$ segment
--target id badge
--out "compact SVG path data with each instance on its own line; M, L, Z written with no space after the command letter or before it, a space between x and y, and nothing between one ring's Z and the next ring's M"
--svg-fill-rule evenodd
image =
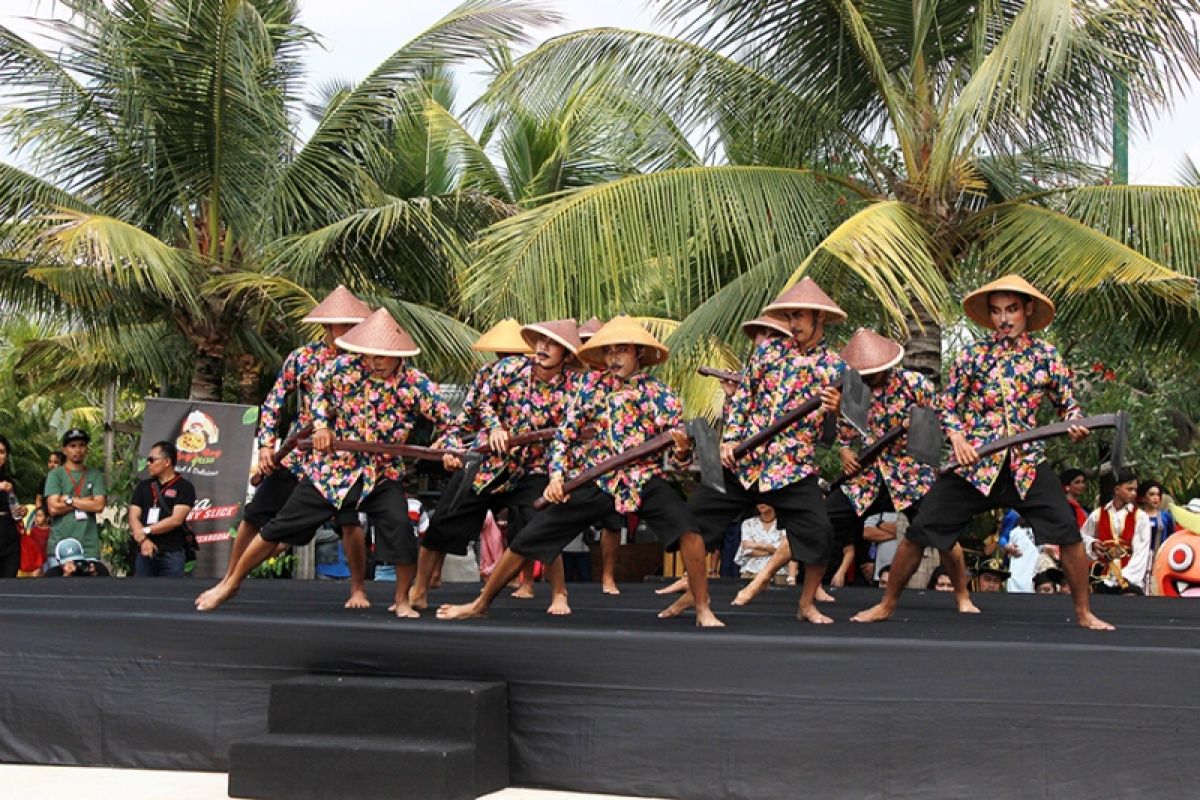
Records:
M86 521L88 518L87 512L77 509L74 512L74 519L82 521Z
M160 509L156 507L148 510L145 524L148 526L157 523L160 519Z

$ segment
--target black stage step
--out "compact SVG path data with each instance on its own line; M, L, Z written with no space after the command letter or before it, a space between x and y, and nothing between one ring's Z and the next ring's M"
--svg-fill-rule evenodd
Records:
M229 796L270 800L339 800L346 797L361 800L471 800L479 796L474 780L474 749L470 744L429 740L413 741L367 736L342 736L271 733L256 741L236 742L230 749Z
M262 739L234 743L230 753L230 795L239 797L270 798L410 797L434 800L480 796L509 786L507 689L503 683L350 676L309 675L271 684L267 735Z

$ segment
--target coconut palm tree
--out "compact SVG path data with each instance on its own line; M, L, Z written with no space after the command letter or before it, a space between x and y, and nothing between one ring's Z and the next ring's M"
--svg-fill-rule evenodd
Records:
M469 368L471 331L437 308L441 299L426 292L430 277L444 274L463 233L498 218L491 207L466 195L449 202L392 196L379 179L394 162L390 127L432 64L452 65L524 39L524 30L556 19L539 5L519 0L469 0L383 61L371 74L328 104L314 132L301 142L298 133L303 51L316 37L297 23L297 0L61 0L69 18L44 24L53 47L44 49L0 27L0 78L12 103L0 119L0 130L27 166L0 164L0 290L10 307L59 319L64 336L48 346L65 359L69 351L103 350L117 340L145 376L159 371L150 351L170 355L194 399L221 399L223 378L232 362L246 367L277 350L280 319L298 315L323 291L340 282L387 303L424 342L435 363ZM292 269L286 260L297 237L329 229L341 231L342 252ZM389 259L378 259L378 242L363 237L364 221L383 218L390 224Z
M531 109L550 107L583 90L625 97L640 116L667 115L688 138L710 144L705 163L575 189L497 223L482 236L463 292L480 317L612 314L650 285L662 290L657 302L681 323L671 340L677 351L737 343L736 326L803 273L812 274L860 318L908 335L908 364L937 375L941 356L941 325L957 317L953 297L997 272L1019 271L1058 299L1065 319L1087 315L1094 326L1121 324L1165 304L1193 304L1200 261L1200 189L1109 185L1093 162L1108 149L1115 86L1127 86L1134 122L1144 128L1200 68L1191 16L1200 10L1197 0L1114 0L1110 2L983 0L660 0L659 15L678 35L607 29L581 31L554 38L527 55L494 84L483 102L501 104L516 96Z

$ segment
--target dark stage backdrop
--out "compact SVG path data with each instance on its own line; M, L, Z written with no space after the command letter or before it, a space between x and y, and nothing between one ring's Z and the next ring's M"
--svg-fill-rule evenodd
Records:
M145 478L145 458L155 442L165 440L174 442L180 452L176 470L195 486L197 501L188 519L188 525L196 534L200 547L194 573L196 577L207 578L223 575L231 548L231 535L235 530L247 495L248 481L254 453L254 439L258 416L258 407L233 404L150 398L146 402L139 456L139 465Z

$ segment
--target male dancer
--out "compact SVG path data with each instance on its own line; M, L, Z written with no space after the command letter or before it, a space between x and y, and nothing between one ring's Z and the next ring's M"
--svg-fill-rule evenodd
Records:
M505 318L488 329L472 344L471 349L476 352L491 353L496 356L496 360L488 362L477 370L466 393L460 411L448 432L457 434L452 440L446 436L433 444L440 447L453 445L460 448L464 441L471 441L483 431L483 424L478 409L479 398L486 390L486 386L493 370L507 358L520 358L530 354L532 350L521 335L521 324L513 318ZM422 552L422 557L425 561L426 578L422 578L420 566L414 584L414 591L419 590L417 594L410 593L415 608L421 609L425 608L425 595L429 589L441 586L440 576L446 553L434 551ZM443 465L449 472L461 468L456 459L443 459ZM430 557L434 559L431 567L428 561ZM532 586L528 595L532 598Z
M312 424L312 390L317 373L340 354L334 341L371 315L371 309L340 284L303 319L304 323L321 325L325 331L322 339L302 346L292 351L284 361L273 387L261 406L258 430L258 467L262 479L250 503L245 506L222 582L231 579L238 562L262 526L276 515L286 502L304 474L305 455L294 450L285 457L277 469L273 459L282 439L279 435L287 397L295 394L297 414L287 431L287 437ZM366 596L352 594L345 607L362 607Z
M872 463L862 468L852 447L858 432L843 419L839 431L840 454L844 474L852 477L826 497L826 510L834 527L836 541L839 547L862 539L864 519L876 513L897 511L913 519L922 499L936 478L934 467L920 463L907 454L907 434L900 436ZM906 425L912 408L919 406L936 408L937 396L931 383L923 375L897 367L904 355L903 346L872 331L860 328L840 352L841 358L861 375L872 393L872 402L867 415L873 441L897 425ZM944 567L954 584L959 610L965 613L978 613L969 596L968 578L961 548L957 544L943 555ZM790 555L786 543L776 551L767 567L736 596L733 605L744 605L765 588L771 575L785 564Z
M615 511L640 514L667 548L680 547L690 575L691 590L696 599L697 625L723 626L710 609L704 565L704 543L697 524L679 494L666 482L658 454L648 455L600 477L568 495L564 491L567 450L575 445L588 466L632 449L656 436L671 430L676 464L689 462L691 442L680 428L682 406L668 387L642 370L666 360L669 350L629 317L617 317L604 326L579 352L580 359L605 372L589 374L551 446L551 475L544 496L552 505L533 519L510 544L477 599L470 604L441 606L438 618L453 619L485 616L496 595L529 557L545 561L557 555L587 524ZM590 441L580 441L580 433L586 426L596 433Z
M523 339L534 351L533 357L515 356L497 361L475 397L473 407L493 454L481 465L473 483L455 507L451 505L465 474L460 471L453 477L443 493L421 547L416 578L410 597L414 608L425 608L430 578L437 555L451 552L464 556L469 543L479 537L487 512L508 508L508 534L510 542L533 515L533 502L542 495L547 482L546 444L537 442L511 451L507 442L511 436L560 425L579 381L576 373L563 369L581 347L574 320L558 320L525 325L520 330ZM571 614L560 561L557 569L551 569L552 600L548 613L556 615ZM459 450L463 443L454 432L443 438L446 447ZM461 461L453 456L446 456L447 468L461 469Z
M830 386L844 372L845 364L824 340L825 321L842 322L847 316L810 278L804 278L766 307L765 311L786 321L792 336L762 341L753 352L727 417L721 450L727 492L723 494L707 486L700 486L688 504L703 526L706 544L718 544L728 524L760 503L772 506L786 531L792 558L805 564L805 578L797 614L799 620L828 625L833 620L816 609L815 598L832 551L834 531L825 510L814 453L814 441L825 413L836 413L841 394ZM823 401L821 410L807 420L800 420L752 452L735 461L734 451L738 443L756 434L792 408L819 394ZM686 594L667 613L679 613L691 603Z
M786 324L779 320L764 314L756 318L743 322L741 327L744 334L750 339L752 352L765 340L776 337L790 337L791 333ZM726 380L722 379L720 383L724 399L720 419L726 419L730 410L730 403L741 381ZM655 590L656 594L663 595L687 591L687 576L681 576L669 585ZM833 600L822 589L818 589L817 601ZM738 541L740 541L740 521L736 520L731 524L736 525ZM715 553L721 553L722 542L717 542ZM791 559L789 555L779 566ZM735 605L744 604L734 601ZM786 548L780 548L777 553Z
M924 545L949 550L975 514L999 507L1014 508L1029 522L1037 542L1060 545L1063 569L1071 588L1079 626L1106 631L1114 628L1090 612L1088 565L1081 536L1055 474L1044 460L1041 442L980 458L975 448L989 441L1036 427L1036 410L1044 397L1050 400L1065 420L1083 415L1073 395L1071 373L1052 345L1028 335L1049 325L1056 311L1053 303L1025 280L1011 274L968 294L963 303L965 313L977 323L995 333L965 349L951 368L943 398L943 419L960 469L935 481L896 552L883 602L855 615L854 622L875 622L890 618L906 583L917 567ZM1075 443L1088 437L1088 429L1073 425L1067 433Z
M607 595L617 595L621 592L615 578L615 570L621 539L621 530L627 522L621 514L615 512L598 521L601 527L600 543L602 592ZM585 343L604 326L597 317L592 317L578 327L580 341Z
M378 535L376 549L383 559L396 565L395 615L399 617L419 616L409 605L408 594L419 549L408 516L402 484L403 464L401 458L380 454L335 451L330 448L335 438L370 442L401 443L406 440L418 415L443 428L452 417L448 406L438 397L436 386L421 372L405 365L404 359L418 354L420 349L384 308L379 310L335 342L348 353L328 364L318 375L313 390L313 453L305 465L305 475L278 515L266 524L238 562L230 580L222 582L196 600L200 611L213 610L235 594L246 575L271 554L278 542L301 546L311 540L318 525L333 515L347 540L363 538L358 512L368 515ZM352 592L362 593L366 558L351 557L351 547L346 547L351 569Z

